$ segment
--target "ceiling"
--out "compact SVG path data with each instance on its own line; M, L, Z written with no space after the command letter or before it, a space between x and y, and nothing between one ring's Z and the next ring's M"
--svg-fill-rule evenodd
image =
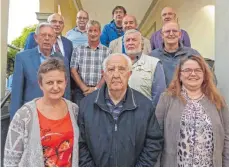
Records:
M108 23L112 20L112 11L114 7L118 5L121 6L125 7L127 11L127 13L135 16L139 25L142 20L149 7L153 0L81 0L81 2L83 9L87 11L89 13L90 19L97 20L101 23L101 26L103 26Z

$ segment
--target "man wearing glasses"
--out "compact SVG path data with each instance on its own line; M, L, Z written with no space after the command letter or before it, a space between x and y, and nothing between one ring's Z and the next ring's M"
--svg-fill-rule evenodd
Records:
M181 58L186 56L193 55L200 55L199 52L189 47L185 47L181 41L180 43L181 33L182 35L181 30L177 22L173 21L172 21L165 23L162 28L161 34L163 41L163 47L158 48L152 51L152 56L158 58L161 62L163 66L165 75L166 82L167 88L170 83L173 77L173 75L175 71L176 66L179 62Z
M63 36L61 34L64 28L64 20L63 16L59 15L58 13L54 13L48 17L47 22L51 24L53 27L53 29L56 34L56 41L54 45L53 46L54 51L59 53L63 56L67 58L70 64L70 62L73 49L72 42ZM34 37L35 33L36 32L32 32L27 38L25 46L24 50L25 49L31 49L37 46L37 43Z
M112 11L112 15L113 19L110 23L106 24L103 29L102 32L100 39L102 44L108 47L111 41L116 39L124 35L124 32L122 26L122 21L127 12L126 13L126 9L122 6L116 6Z
M51 57L58 57L64 61L66 67L68 84L65 93L65 98L70 99L70 83L69 64L68 59L59 54L54 51L53 47L56 41L56 34L53 27L50 23L42 23L37 26L34 37L38 45L35 48L26 50L18 53L15 60L13 77L12 86L12 90L10 110L10 115L11 119L12 119L17 110L26 103L34 99L34 98L41 97L43 93L38 84L37 74L40 64L47 59Z
M89 19L89 16L87 12L83 10L80 10L77 14L76 22L77 26L74 28L70 30L66 33L66 37L70 40L72 41L73 45L74 48L82 44L83 44L87 43L88 39L86 29L86 25Z
M162 9L161 16L163 25L168 22L173 21L177 21L176 13L174 9L170 7L166 7ZM162 29L161 29L156 32L152 34L150 41L152 49L153 50L157 48L163 47L162 46L163 42L162 40L161 33ZM191 47L190 39L188 34L185 30L181 29L181 36L180 40L183 44L184 46Z

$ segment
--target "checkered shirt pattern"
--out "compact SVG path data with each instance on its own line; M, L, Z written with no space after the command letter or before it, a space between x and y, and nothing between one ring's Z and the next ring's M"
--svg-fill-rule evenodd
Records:
M101 44L98 45L97 49L91 49L89 45L88 44L84 44L74 48L73 53L71 59L70 67L72 68L76 68L81 78L86 85L91 86L96 86L101 79L102 75L102 64L104 59L110 54L110 50L106 47Z
M108 94L108 90L106 88L105 97L105 101L107 105L109 108L109 110L112 115L114 119L114 120L118 120L118 117L121 112L122 111L124 102L126 98L124 98L122 99L116 106L110 98ZM124 96L126 97L126 95Z

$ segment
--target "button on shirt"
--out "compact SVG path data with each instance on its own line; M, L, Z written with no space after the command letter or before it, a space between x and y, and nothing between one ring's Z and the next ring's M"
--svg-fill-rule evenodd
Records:
M73 46L74 48L80 45L84 44L88 42L88 37L86 32L83 32L79 31L77 27L73 28L73 29L68 31L66 34L66 38L68 38L71 42L72 40Z
M73 50L73 53L71 59L70 67L75 69L78 70L78 73L85 84L89 86L96 86L101 79L102 75L102 65L103 61L110 53L109 49L106 47L100 44L99 44L95 50L90 48L89 44L87 43L88 44L81 45L77 47Z

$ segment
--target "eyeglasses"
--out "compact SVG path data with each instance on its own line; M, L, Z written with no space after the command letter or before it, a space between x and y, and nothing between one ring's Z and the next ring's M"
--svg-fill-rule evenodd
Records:
M175 14L171 12L168 13L163 13L162 16L165 17L166 15L171 16Z
M42 33L44 34L39 34L39 36L43 37L41 38L46 38L48 35L48 38L53 39L56 37L50 34Z
M65 23L63 21L53 20L49 21L53 24L60 23L58 24L62 25Z
M204 71L200 68L193 69L189 68L187 68L180 71L182 72L186 75L188 75L188 76L192 74L193 72L194 71L196 75L201 75L203 72Z
M174 35L181 31L173 29L172 29L170 30L166 30L162 32L164 35L169 35L171 31Z
M87 20L89 18L85 17L77 17L78 20Z
M107 72L112 75L116 72L118 72L119 74L123 74L127 72L127 68L121 66L117 67L116 68L114 67L107 67ZM118 71L116 71L116 70L117 70Z

